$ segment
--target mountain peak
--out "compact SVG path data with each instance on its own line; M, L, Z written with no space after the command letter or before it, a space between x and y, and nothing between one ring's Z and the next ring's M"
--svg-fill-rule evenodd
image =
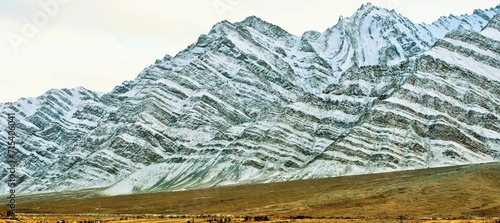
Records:
M278 35L279 36L287 36L291 35L291 34L287 32L287 31L276 25L268 22L254 15L253 15L244 19L243 21L235 23L235 25L237 25L245 27L250 27L256 30L265 35L270 36Z
M371 7L375 7L374 6L371 2L366 2L368 3L363 3L360 8L362 9Z
M372 3L369 2L367 3L362 4L360 8L356 11L364 11L379 10L383 10L381 9L387 10L383 8L382 8L372 4Z
M380 17L386 17L396 12L394 10L390 11L387 9L376 6L370 3L365 3L350 17L346 19L356 20L363 19L367 17L368 15Z
M252 24L254 23L265 22L265 21L254 15L246 17L242 22L241 20L241 23L246 24Z
M273 26L277 26L275 25L270 23L254 15L246 17L244 20L241 21L236 23L236 25L239 25L247 27L252 27L254 28L260 26L267 26L265 27Z
M232 23L226 20L223 20L219 22L214 25L211 29L209 33L209 34L218 33L220 32L223 27L231 26L232 24Z

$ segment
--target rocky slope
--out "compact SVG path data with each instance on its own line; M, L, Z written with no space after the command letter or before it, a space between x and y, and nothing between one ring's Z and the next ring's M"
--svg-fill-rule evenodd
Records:
M216 24L208 34L200 36L196 42L174 57L166 56L141 72L137 78L123 83L107 94L98 94L81 88L48 91L43 96L0 105L2 113L12 110L18 113L19 183L18 191L33 192L112 186L107 192L113 194L147 190L172 190L238 183L261 182L322 177L500 160L499 149L499 82L498 17L500 6L487 10L477 10L471 15L443 17L433 24L415 24L396 13L366 3L352 17L339 19L338 24L322 33L309 31L299 38L276 26L252 16L235 24L226 21ZM0 124L4 130L6 124L3 118ZM477 34L491 20L483 32Z
M229 128L209 142L173 155L164 162L150 166L131 175L106 191L111 194L144 190L157 190L249 182L264 182L296 179L330 177L334 176L436 166L498 161L500 157L500 127L499 116L500 58L499 41L469 30L458 30L450 33L444 39L437 42L432 49L419 56L395 66L376 66L354 67L348 70L337 84L330 85L322 94L307 94L288 106L271 109L257 121ZM494 22L500 19L498 15Z

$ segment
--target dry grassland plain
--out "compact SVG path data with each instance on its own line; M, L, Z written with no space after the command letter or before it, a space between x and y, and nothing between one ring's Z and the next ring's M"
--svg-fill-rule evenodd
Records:
M260 216L268 216L271 222L399 222L396 216L405 215L405 222L453 222L460 223L499 222L500 212L500 163L448 167L332 178L251 185L232 186L186 191L149 193L117 196L103 196L99 194L102 189L23 196L17 198L17 213L24 222L56 222L64 219L67 222L81 222L99 219L102 222L192 222L193 218L182 215L197 216L195 222L221 221L221 216L232 216L231 222L241 222L245 220L243 216ZM294 219L298 216L307 216L313 219ZM2 207L4 212L8 209L4 200ZM177 218L165 218L168 216Z

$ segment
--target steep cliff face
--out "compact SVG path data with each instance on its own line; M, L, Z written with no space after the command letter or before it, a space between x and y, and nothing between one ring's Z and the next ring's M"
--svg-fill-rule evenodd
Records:
M397 13L366 3L352 17L339 20L338 24L322 33L309 31L300 37L293 36L279 27L252 16L239 23L220 22L193 44L173 57L167 55L141 72L136 79L125 82L106 94L99 94L81 88L48 91L43 96L0 105L2 115L11 110L18 113L19 184L18 190L27 193L111 186L107 191L111 194L128 193L141 190L171 190L240 183L263 182L334 176L499 160L499 55L498 30L500 6L485 11L477 10L471 15L444 17L430 25L413 23ZM4 118L0 123L3 129L6 125Z

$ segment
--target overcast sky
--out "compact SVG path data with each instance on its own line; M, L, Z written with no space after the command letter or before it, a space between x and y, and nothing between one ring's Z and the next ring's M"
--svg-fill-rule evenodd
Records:
M81 86L95 91L108 92L115 86L126 80L134 79L140 71L166 54L174 55L195 41L200 34L207 33L214 24L225 19L231 22L242 21L246 16L254 15L279 26L297 36L308 30L323 31L337 22L339 16L349 17L366 1L360 0L0 0L0 102L14 101L22 97L37 97L52 88L70 88ZM373 5L393 9L414 21L431 23L442 15L471 13L476 8L485 9L499 5L499 0L419 0L372 0Z

